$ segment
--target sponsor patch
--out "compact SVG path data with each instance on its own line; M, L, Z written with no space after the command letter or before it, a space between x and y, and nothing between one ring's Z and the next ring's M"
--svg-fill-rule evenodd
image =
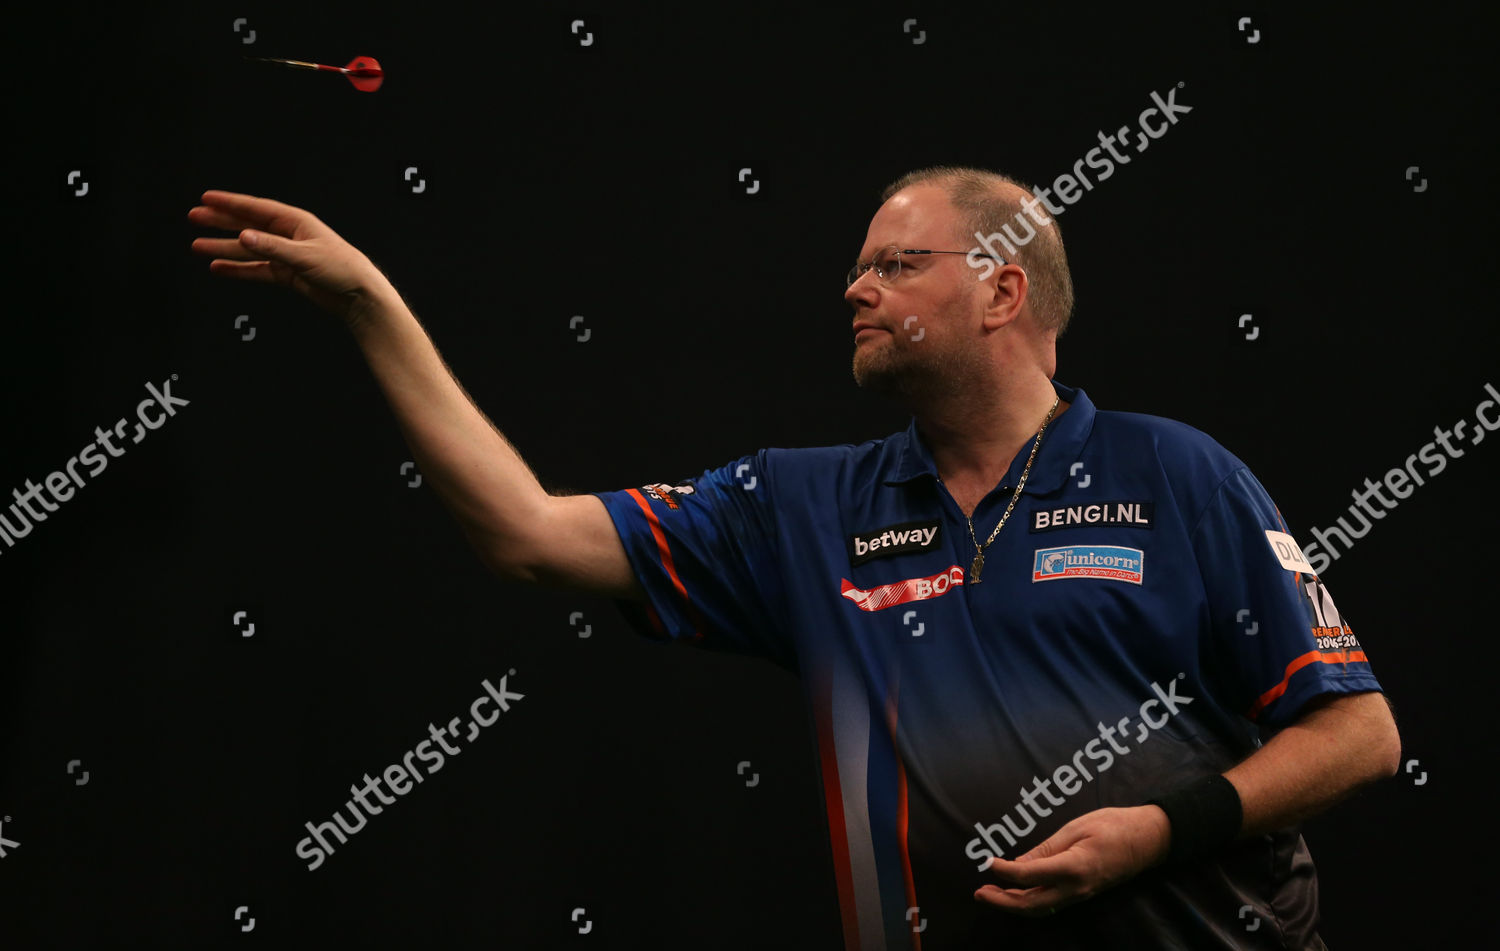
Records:
M1052 509L1032 509L1030 531L1034 533L1050 531L1075 526L1123 526L1152 529L1154 518L1154 503L1143 501L1108 501L1082 504Z
M1143 575L1143 550L1117 546L1079 545L1035 550L1032 582L1074 578L1103 578L1141 584Z
M1317 647L1321 650L1337 651L1348 650L1363 650L1351 627L1345 626L1326 627L1316 626L1311 629Z
M955 563L945 570L933 575L902 580L870 589L862 589L855 586L847 579L841 579L841 595L847 598L864 611L875 611L911 601L937 597L964 583L964 570Z
M682 485L672 486L662 483L641 486L643 490L652 498L664 503L671 509L678 509L680 505L677 496L691 494L695 491L693 485Z
M940 521L916 521L896 524L853 535L849 540L850 566L856 566L874 559L913 552L935 550L940 544Z
M1363 650L1348 622L1340 615L1326 586L1315 577L1303 582L1303 587L1311 605L1315 624L1310 629L1319 650Z
M1288 570L1310 575L1317 575L1301 549L1290 534L1266 529L1265 533L1273 552L1282 566Z

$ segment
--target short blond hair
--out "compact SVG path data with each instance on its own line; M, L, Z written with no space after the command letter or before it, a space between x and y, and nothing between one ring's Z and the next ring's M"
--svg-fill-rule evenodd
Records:
M882 204L904 188L921 183L940 185L959 214L958 237L964 251L976 246L976 235L996 235L1008 224L1014 236L1017 221L1026 218L1020 199L1001 185L1014 186L1034 195L1033 189L1023 182L998 172L963 166L934 166L909 172L886 187L881 194ZM1025 243L1011 242L1017 249L1009 258L1027 273L1031 309L1041 329L1054 331L1059 338L1068 325L1074 306L1074 293L1060 227L1054 215L1048 225L1035 225L1034 219L1027 219L1035 228L1035 238Z

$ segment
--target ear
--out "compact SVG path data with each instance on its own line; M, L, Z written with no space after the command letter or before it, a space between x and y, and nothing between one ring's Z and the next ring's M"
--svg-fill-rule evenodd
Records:
M1011 262L1000 267L989 277L979 282L987 287L984 317L986 329L997 329L1008 325L1018 318L1025 306L1029 288L1027 276L1021 267Z

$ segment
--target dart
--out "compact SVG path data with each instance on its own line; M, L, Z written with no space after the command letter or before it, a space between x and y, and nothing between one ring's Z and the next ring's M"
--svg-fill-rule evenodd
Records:
M344 67L331 66L296 60L245 56L246 59L267 62L279 63L295 67L324 71L344 73L357 90L372 92L381 87L384 78L383 71L376 60L370 57L357 57Z

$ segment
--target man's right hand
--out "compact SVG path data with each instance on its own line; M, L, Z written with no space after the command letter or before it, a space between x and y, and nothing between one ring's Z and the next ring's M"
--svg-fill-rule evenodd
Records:
M376 294L392 288L388 280L368 258L310 212L271 199L212 189L201 194L204 205L192 207L187 216L197 225L241 232L236 238L194 238L192 251L213 257L209 271L225 276L287 285L308 298L319 307L341 318L351 328L363 318Z
M544 490L517 452L463 391L424 330L384 274L361 253L310 212L266 198L213 190L202 193L205 205L192 208L188 217L196 224L241 232L237 238L195 238L192 251L214 257L209 270L228 277L286 284L347 323L355 337L402 430L420 472L456 518L479 557L494 572L510 579L626 599L646 599L609 514L601 500L589 494L554 497ZM247 245L245 229L254 229L262 241Z

